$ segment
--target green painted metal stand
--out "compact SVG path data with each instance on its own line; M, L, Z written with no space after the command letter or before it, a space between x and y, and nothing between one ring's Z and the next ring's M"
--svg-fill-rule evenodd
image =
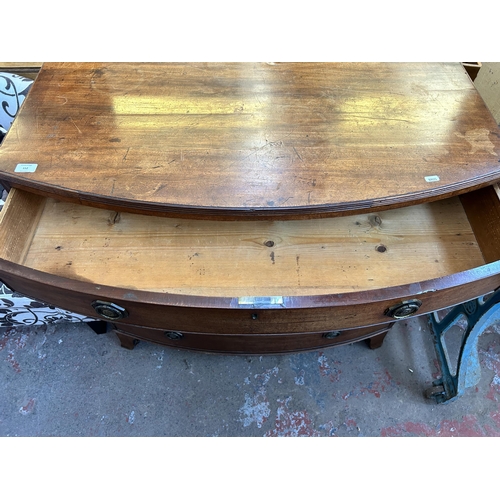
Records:
M438 403L448 403L456 400L464 393L465 389L475 386L480 380L481 372L478 355L478 340L481 334L493 323L500 320L500 288L495 292L456 306L446 314L444 318L439 320L436 312L429 315L430 328L434 338L434 342L442 377L434 381L432 387L426 391L426 396L433 399ZM463 333L457 362L453 367L445 339L445 335L451 328L465 320L467 326Z

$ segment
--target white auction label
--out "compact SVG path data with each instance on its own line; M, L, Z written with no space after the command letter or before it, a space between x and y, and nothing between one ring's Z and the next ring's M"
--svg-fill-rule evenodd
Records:
M425 179L426 182L436 182L440 180L439 176L435 175L431 176L426 176Z
M20 172L31 173L36 171L38 164L26 163L21 163L17 165L14 171L15 172Z
M282 305L283 303L283 296L267 296L263 297L261 296L257 297L253 296L246 296L244 297L238 297L238 304L241 305L263 306Z

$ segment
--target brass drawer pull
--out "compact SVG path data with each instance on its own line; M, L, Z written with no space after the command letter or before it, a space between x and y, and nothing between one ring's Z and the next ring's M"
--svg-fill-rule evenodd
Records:
M323 334L323 336L324 338L331 339L338 337L341 333L340 331L330 331Z
M166 331L165 334L166 337L172 340L179 340L183 338L183 334L179 332L173 331Z
M391 307L385 310L384 314L391 317L395 319L403 319L411 316L417 312L422 304L421 300L414 299L410 299L412 300L405 301Z
M94 309L98 315L108 320L116 320L125 318L129 315L125 308L115 304L99 300L94 300L91 305Z

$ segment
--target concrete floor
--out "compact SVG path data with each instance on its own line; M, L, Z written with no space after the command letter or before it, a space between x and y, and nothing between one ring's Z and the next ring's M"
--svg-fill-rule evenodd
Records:
M123 350L113 332L97 335L85 324L65 324L7 329L0 332L0 436L406 436L500 436L500 338L496 324L481 336L479 345L482 374L480 383L456 402L440 405L424 397L424 392L440 374L425 316L395 325L380 349L372 351L362 342L321 351L286 355L250 356L216 355L173 349L142 342L133 351Z

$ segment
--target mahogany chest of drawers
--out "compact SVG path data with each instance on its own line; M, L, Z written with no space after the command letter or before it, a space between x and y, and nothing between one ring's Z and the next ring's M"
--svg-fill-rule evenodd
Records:
M113 324L124 346L132 347L137 338L180 348L237 353L273 353L315 349L371 338L375 348L394 321L448 307L492 291L500 285L500 201L495 183L500 179L499 130L460 64L207 63L201 64L64 64L45 64L0 149L0 182L11 189L0 218L0 279L19 293Z

